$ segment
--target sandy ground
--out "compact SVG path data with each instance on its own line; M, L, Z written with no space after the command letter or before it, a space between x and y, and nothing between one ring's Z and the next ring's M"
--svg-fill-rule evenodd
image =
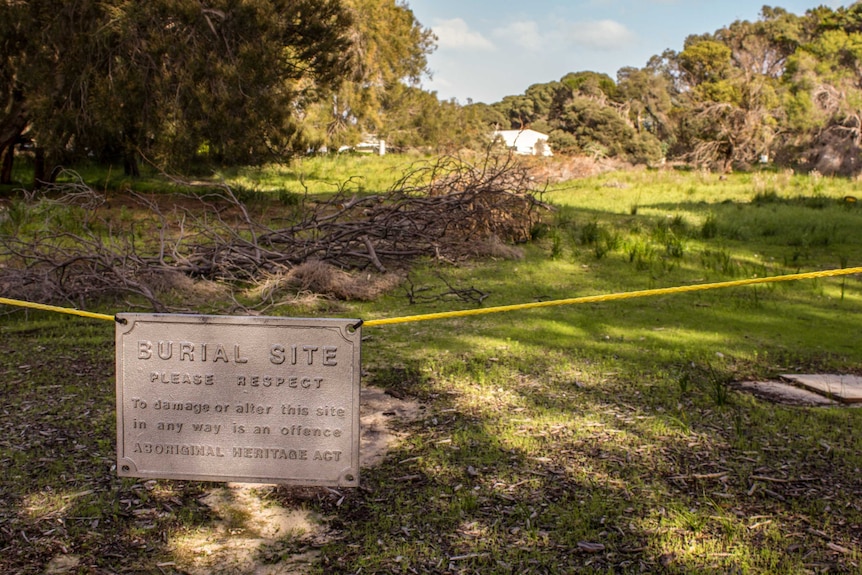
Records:
M303 506L286 508L266 497L276 486L235 483L229 483L214 489L200 500L219 518L211 524L172 541L177 567L193 575L302 575L319 557L314 545L324 542L332 534L326 520ZM380 389L368 387L361 390L360 411L361 420L360 451L361 468L366 468L377 464L385 458L387 451L401 438L392 428L395 421L411 421L423 417L424 407L414 402L396 399ZM300 542L301 553L290 553L291 542ZM337 495L339 490L329 489L329 493ZM315 491L327 488L307 488ZM289 488L302 492L303 488Z

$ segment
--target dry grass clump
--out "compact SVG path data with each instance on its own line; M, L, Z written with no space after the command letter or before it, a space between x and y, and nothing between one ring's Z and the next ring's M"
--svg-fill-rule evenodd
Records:
M307 291L343 300L350 300L371 301L398 285L403 278L397 273L374 274L363 272L357 272L351 273L340 269L330 264L317 260L310 260L292 269L288 276L289 283L303 291Z
M342 300L371 301L397 286L404 279L400 274L394 273L381 274L365 272L349 272L319 260L309 260L284 273L271 275L245 295L263 302L284 301L286 297L295 303L300 299L317 298L321 297Z
M524 257L524 253L522 249L516 246L503 242L500 238L495 235L490 236L473 242L469 247L469 255L472 257L486 257L494 259L513 260L519 260Z
M175 270L164 268L148 268L142 270L137 274L140 282L145 285L155 294L166 296L172 296L182 299L187 305L192 306L201 305L228 297L229 291L225 284L202 278L194 278Z
M588 156L568 156L566 157L542 158L524 158L523 160L535 181L551 184L577 179L591 177L612 171L624 170L630 165L615 159L599 159Z

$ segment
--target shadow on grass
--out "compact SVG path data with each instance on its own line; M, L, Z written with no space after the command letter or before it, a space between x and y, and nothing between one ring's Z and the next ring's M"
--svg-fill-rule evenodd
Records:
M860 426L860 410L775 407L735 393L718 402L713 374L724 375L736 367L712 354L681 353L657 331L654 339L600 337L609 325L595 325L592 340L572 336L572 322L547 309L533 320L538 328L495 349L475 349L466 330L433 342L454 350L447 358L428 349L422 359L406 360L400 368L385 365L382 356L372 351L371 381L396 392L418 396L433 406L426 420L404 425L405 441L378 467L364 471L362 487L335 498L326 494L304 501L326 517L334 538L321 543L320 570L327 573L544 573L735 572L758 573L853 570L859 545L862 445L852 430ZM178 572L181 562L170 544L177 535L214 524L214 519L199 499L211 485L195 482L118 480L112 469L114 454L112 330L60 320L27 328L5 327L0 333L3 363L2 477L0 481L0 568L9 573L42 573L56 557L76 557L78 572ZM286 489L272 497L288 506L297 504ZM631 308L623 315L638 323Z
M776 407L726 389L728 380L800 368L859 371L858 280L852 280L846 301L837 300L835 279L818 286L742 289L383 328L369 332L364 352L372 383L428 401L434 407L424 421L404 425L405 441L381 466L363 472L362 489L310 500L336 535L321 546L320 570L327 573L640 573L794 573L856 570L862 529L859 426L862 410ZM107 326L54 320L33 324L7 322L0 331L3 376L0 430L0 551L0 570L16 573L42 573L55 557L76 556L80 572L177 572L178 558L170 543L178 534L213 524L214 519L199 499L210 485L192 482L118 480L114 475L113 331ZM576 265L551 267L545 276L523 279L519 296L569 297L570 278L592 277L583 290L601 290L621 276L629 289L642 289L651 276L620 273L632 268L618 257L591 263L588 272ZM663 282L701 276L703 270L686 260ZM296 505L285 489L275 498Z
M134 572L170 572L170 565L158 569L156 564L171 562L166 543L171 532L209 521L208 510L196 500L207 486L192 482L168 482L121 480L114 473L116 435L113 370L113 326L77 320L39 320L36 313L32 322L6 322L0 330L3 375L0 387L0 468L0 572L20 574L55 572L97 573Z
M849 408L794 408L769 404L731 390L729 382L785 372L829 370L859 373L859 295L838 299L836 281L825 282L748 288L384 327L365 347L373 380L391 389L444 402L433 420L410 428L410 440L385 466L366 475L368 489L349 501L345 540L324 549L327 572L513 573L628 572L709 573L784 573L856 570L862 522L861 441L853 431L862 421L862 411ZM625 277L618 261L591 264L591 289L612 277ZM550 298L576 296L549 282L523 278L521 296L538 287ZM704 272L688 262L668 281ZM567 268L555 264L548 277L558 278ZM847 293L857 294L859 282L854 279ZM627 278L632 290L643 277Z
M549 378L538 373L524 373L502 358L466 355L463 371L451 365L439 371L417 363L395 374L379 369L375 380L402 393L410 388L422 395L445 398L431 419L407 427L409 439L383 466L365 473L363 487L338 508L332 504L322 511L337 514L343 537L322 550L325 572L514 573L704 573L791 573L810 569L841 570L853 568L860 519L859 440L835 430L852 428L861 419L859 410L789 409L734 395L719 405L711 394L708 369L694 374L685 386L667 389L675 374L643 374L640 382L590 366L558 356L551 359L580 369Z

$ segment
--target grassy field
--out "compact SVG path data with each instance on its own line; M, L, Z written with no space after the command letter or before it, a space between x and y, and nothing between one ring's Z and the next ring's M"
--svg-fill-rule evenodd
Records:
M367 328L363 329L364 382L424 403L426 417L400 426L405 438L381 465L363 471L361 489L305 491L268 487L260 492L267 505L312 511L327 536L295 529L258 553L257 567L274 569L292 555L313 549L317 559L305 570L318 573L860 573L862 557L862 410L845 407L802 407L777 404L740 392L735 383L793 373L862 374L862 281L856 276ZM278 314L376 318L477 307L445 295L450 287L474 288L488 295L481 305L491 306L862 265L862 211L852 199L855 182L771 172L727 176L669 171L616 172L549 186L542 199L554 206L518 258L444 264L427 262L412 270L410 280L375 302L318 301L300 308L282 307ZM0 572L41 574L52 559L73 556L75 573L188 573L196 551L182 542L215 536L216 512L202 502L214 483L119 480L114 474L113 325L28 311L0 318L2 389L0 442ZM364 171L362 192L383 189L407 164L394 163L368 170L360 157L346 167L315 160L303 166L304 174L235 172L223 177L266 194L316 178L321 192L353 171ZM439 301L409 304L409 285L417 293L441 295ZM238 534L256 526L241 516L231 519Z
M96 190L113 192L131 189L141 192L161 192L172 191L182 187L181 182L226 182L239 192L270 194L276 195L280 193L311 194L331 193L342 189L362 191L382 191L390 188L413 164L430 158L418 155L388 155L384 157L367 154L345 154L341 155L299 157L288 164L271 164L263 167L247 168L202 169L203 176L177 177L173 182L168 176L145 164L141 168L142 176L135 179L124 175L121 166L108 168L96 164L80 165L59 174L58 183L82 180ZM32 182L32 165L25 157L15 164L13 184L0 186L0 192L10 193L21 188L29 187Z

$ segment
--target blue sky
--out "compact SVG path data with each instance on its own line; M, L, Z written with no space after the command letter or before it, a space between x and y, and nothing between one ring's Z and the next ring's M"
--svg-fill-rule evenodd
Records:
M424 80L423 87L436 91L441 99L455 98L464 105L469 100L492 103L508 95L522 94L531 84L557 80L567 73L588 70L607 73L615 79L617 70L625 66L643 67L650 57L669 48L679 52L687 35L712 32L737 20L756 20L764 2L733 0L406 0L421 24L434 30L438 37L438 48L428 59L433 78ZM785 0L769 4L800 14L819 5L837 7L851 5L853 1L823 0Z

